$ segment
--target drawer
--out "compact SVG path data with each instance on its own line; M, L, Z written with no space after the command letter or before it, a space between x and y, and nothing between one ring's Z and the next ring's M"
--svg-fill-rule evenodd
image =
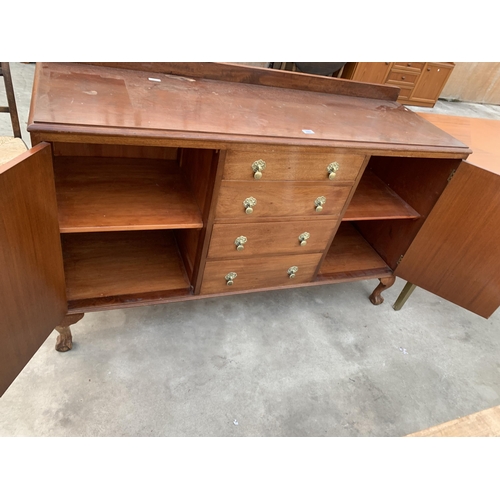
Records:
M311 182L270 182L262 181L258 182L244 181L222 181L219 193L215 219L230 218L241 218L250 221L264 217L275 217L310 216L314 217L333 216L339 216L350 192L352 186L340 186L332 184ZM322 211L317 210L316 203L320 201L323 196L324 200ZM255 200L255 205L251 209L246 209L247 204L252 204Z
M424 67L425 63L421 62L396 62L392 65L394 69L403 69L409 71L414 71L418 73L420 73Z
M248 223L226 224L215 224L213 230L208 253L208 259L227 258L240 258L273 254L301 254L323 252L327 245L337 225L337 219L329 219L327 220L312 220L277 223ZM245 241L239 240L237 245L236 240L242 237Z
M227 151L224 169L224 179L231 180L250 180L256 182L253 163L261 161L263 166L261 181L301 181L354 182L365 159L363 155L340 154L331 149L326 151L312 152L306 152L302 150L281 152L265 150L258 150L254 152L231 150ZM331 178L328 169L331 163L336 170Z
M399 99L409 99L413 91L413 88L401 88L399 96L398 100Z
M230 292L291 285L310 282L313 277L323 253L314 254L261 257L246 259L207 261L201 287L201 294L208 294ZM230 273L234 273L231 286L227 284L231 277ZM295 277L290 277L289 273L293 273Z
M388 76L386 83L390 84L401 85L407 85L413 87L419 76L419 74L415 73L408 73L404 72L391 71Z

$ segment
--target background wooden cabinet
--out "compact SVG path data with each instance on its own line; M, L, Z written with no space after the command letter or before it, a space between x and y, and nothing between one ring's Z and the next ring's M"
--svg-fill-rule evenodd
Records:
M433 107L440 95L454 67L454 63L414 62L357 62L353 63L347 63L344 67L341 78L369 83L386 84L397 86L401 89L398 102L404 104L427 107Z

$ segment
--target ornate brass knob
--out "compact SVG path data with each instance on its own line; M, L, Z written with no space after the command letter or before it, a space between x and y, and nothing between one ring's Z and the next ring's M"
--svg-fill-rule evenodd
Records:
M254 178L258 180L262 178L262 172L265 170L266 166L266 162L261 159L256 161L252 163L252 169L254 173Z
M289 268L288 271L289 278L291 279L295 278L297 271L298 273L298 268L297 266L293 266Z
M328 178L331 180L335 179L336 173L340 167L339 163L337 162L333 162L327 166Z
M305 246L307 243L307 239L309 239L311 233L305 232L298 236L298 238L301 246Z
M228 286L232 286L234 282L234 280L237 276L237 273L233 272L229 272L225 277L225 281L226 280Z
M319 212L323 210L323 206L326 202L326 198L323 196L316 198L315 203L316 211Z
M252 214L253 212L253 207L257 204L257 200L255 198L251 197L244 199L243 206L244 204L246 214Z
M244 249L244 245L247 241L247 239L245 236L241 236L237 238L236 239L234 243L235 243L237 251L241 251Z

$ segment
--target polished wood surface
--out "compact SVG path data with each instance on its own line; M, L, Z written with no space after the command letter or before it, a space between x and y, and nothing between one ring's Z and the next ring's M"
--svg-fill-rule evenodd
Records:
M249 222L263 218L282 217L337 217L342 209L351 190L351 186L338 186L334 183L322 182L275 182L261 181L257 182L249 181L222 181L216 213L216 219L241 219ZM252 214L246 214L243 202L250 197L256 198L257 202ZM327 199L321 212L316 211L315 200L323 196Z
M361 220L415 219L420 217L419 213L415 210L375 174L371 171L366 171L362 177L343 219L348 221Z
M500 406L496 406L479 412L431 427L427 429L410 434L406 437L500 437Z
M146 158L153 159L178 160L178 148L170 147L138 146L130 145L81 143L61 142L53 142L52 147L54 156L73 156L124 158Z
M62 241L68 301L96 298L145 294L152 292L170 292L174 295L180 293L189 294L190 285L185 272L172 231L136 231L130 232L63 234Z
M93 65L117 68L138 70L148 72L178 75L194 78L206 78L231 82L270 86L275 87L352 96L393 101L397 100L397 89L379 85L361 85L356 82L350 82L347 86L345 81L335 78L284 71L229 63L170 63L166 62L158 63L130 63L126 62L116 63L88 63Z
M347 277L375 277L388 276L392 274L391 270L386 263L375 251L356 229L353 225L347 222L343 222L340 226L334 238L331 246L323 262L318 275L318 279Z
M414 284L486 318L490 316L500 305L500 260L496 251L500 246L500 195L500 176L463 162L460 166L435 206L396 270L396 275Z
M204 276L201 288L201 294L220 293L271 287L284 286L310 282L312 279L322 254L292 255L261 257L233 260L216 260L206 262ZM228 286L225 277L229 272L235 272L237 275L232 286ZM293 265L298 267L295 278L289 278L288 271Z
M436 126L457 138L461 141L469 145L472 150L472 154L467 158L467 162L481 168L496 174L500 176L500 147L499 143L500 131L500 120L492 120L477 118L457 116L449 116L430 113L418 113L424 118Z
M0 396L4 392L64 316L67 309L61 247L57 222L57 209L52 168L50 145L39 145L0 167Z
M302 149L274 150L261 147L252 152L236 150L228 150L224 170L224 180L243 180L256 181L252 165L255 161L262 160L266 162L265 169L262 173L261 181L325 181L333 183L354 181L365 158L363 155L342 154L332 150L306 151ZM339 167L333 180L329 180L327 166L336 161Z
M179 170L177 162L140 159L103 158L95 157L55 157L54 164L60 227L62 232L84 232L183 228L201 228L203 224L200 209Z
M315 220L272 223L249 223L227 224L214 224L208 255L208 259L218 259L222 258L229 259L242 258L275 254L291 254L320 253L324 251L337 224L337 219ZM238 251L234 241L241 236L245 236L247 240L243 250ZM307 231L310 235L304 246L300 244L299 236Z
M139 134L148 137L169 135L171 139L214 140L229 142L265 142L278 144L331 146L348 143L352 147L369 143L378 148L390 144L392 149L403 146L406 151L425 151L436 150L467 155L469 148L447 134L437 130L424 120L402 106L392 102L247 84L173 77L168 75L78 64L44 63L38 65L35 77L37 92L34 99L34 108L28 128L30 132L66 132L74 134L97 134L102 135L119 133L124 137L134 137ZM151 77L158 78L161 82L149 81Z

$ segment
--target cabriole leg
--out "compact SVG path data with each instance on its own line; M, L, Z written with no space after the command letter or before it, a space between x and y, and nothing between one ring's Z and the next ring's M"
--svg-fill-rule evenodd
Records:
M72 349L72 336L70 326L76 323L84 317L84 313L77 314L71 314L66 316L63 320L60 325L55 328L59 334L57 338L56 343L55 349L60 352L66 352Z
M369 298L373 305L379 305L383 303L384 299L380 294L395 283L395 276L389 276L391 277L379 278L380 283L379 284L372 293Z

